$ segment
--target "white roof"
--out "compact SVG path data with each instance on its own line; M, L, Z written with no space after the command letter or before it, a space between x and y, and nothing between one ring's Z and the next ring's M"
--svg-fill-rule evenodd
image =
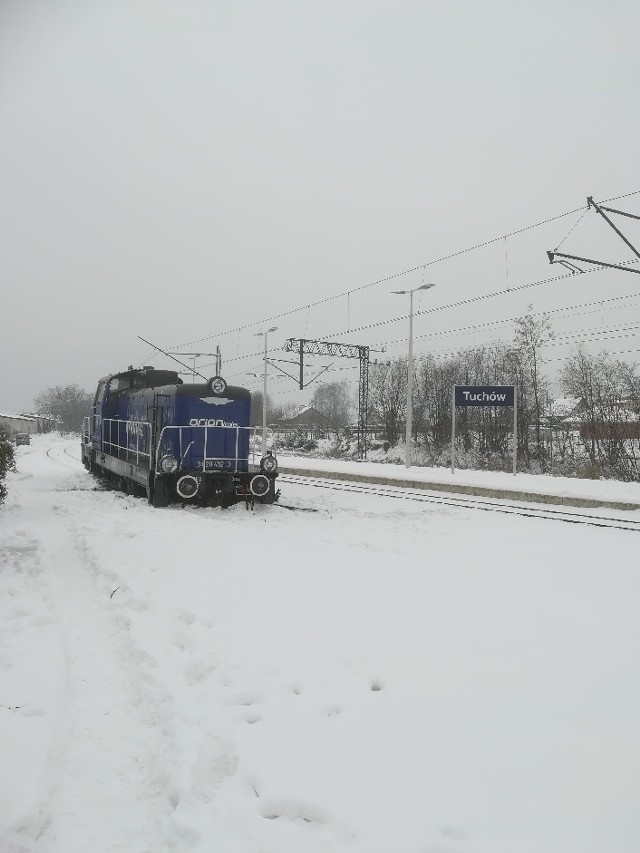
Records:
M0 412L0 417L3 418L21 420L26 421L35 422L36 419L34 417L21 415L17 414L3 413Z
M564 397L562 398L557 398L552 402L551 407L552 414L556 416L570 415L578 405L581 399L574 397Z

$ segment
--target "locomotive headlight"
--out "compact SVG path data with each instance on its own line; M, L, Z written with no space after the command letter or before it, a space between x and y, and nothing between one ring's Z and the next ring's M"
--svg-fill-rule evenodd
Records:
M168 473L172 473L176 471L178 466L178 463L176 458L170 455L167 455L162 458L160 465L163 472Z
M272 455L268 455L262 459L260 465L261 469L265 472L269 474L275 473L277 469L277 461Z
M209 380L208 385L212 393L219 395L221 395L225 393L227 387L227 383L221 376L216 376Z

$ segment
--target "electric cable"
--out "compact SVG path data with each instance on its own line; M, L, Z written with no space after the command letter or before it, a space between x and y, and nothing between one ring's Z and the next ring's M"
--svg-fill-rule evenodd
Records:
M218 332L179 344L173 344L168 348L176 349L232 334L286 317L301 311L319 306L338 299L348 297L352 293L358 292L396 279L433 265L446 261L491 245L499 241L522 234L534 229L582 211L582 206L547 218L538 222L478 243L449 254L367 283L304 305L231 329ZM626 194L605 199L605 202L616 201L640 193L640 189Z

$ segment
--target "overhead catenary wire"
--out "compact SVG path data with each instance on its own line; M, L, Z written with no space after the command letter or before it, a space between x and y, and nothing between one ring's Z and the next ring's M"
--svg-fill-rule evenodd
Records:
M414 311L414 318L437 313L488 299L499 297L508 293L512 293L571 278L577 275L587 275L602 271L600 267L578 273L568 272L561 275L526 283L513 288L499 290L443 305L417 311ZM395 317L363 325L351 330L351 332L361 332L390 325L394 323L406 321L408 315L400 315ZM237 355L231 359L227 359L227 363L254 357L261 354L258 351L245 354ZM328 333L319 336L324 339L330 339L342 336L346 333L342 330ZM639 262L634 259L626 263L632 264ZM202 364L203 369L211 364Z
M545 349L560 346L567 346L600 340L615 340L640 337L640 330L637 324L626 329L615 329L600 331L585 330L582 332L578 331L551 340L541 345L540 349ZM478 348L470 347L450 350L430 352L429 357L437 362L445 359L451 359ZM359 370L358 365L350 365L346 366L328 369L327 372L334 373ZM555 358L545 358L543 362L547 363L565 360L567 356L562 356ZM640 350L609 351L611 355L640 351ZM284 389L281 393L291 393L291 389ZM627 329L639 329L631 333ZM380 366L372 362L372 367ZM487 348L493 346L488 344ZM231 374L237 376L242 374Z
M586 205L581 215L574 224L565 235L555 248L554 251L557 251L570 235L582 221L590 208Z
M635 300L640 299L640 294L634 293L624 295L580 303L568 306L536 312L528 314L533 317L547 317L584 307L590 307L597 306L597 311L606 310L615 310L613 305L607 309L602 308L605 304L619 302L623 300ZM521 318L522 314L498 320L474 324L470 324L466 326L425 333L414 337L415 342L437 337L450 336L458 333L462 334L514 322ZM407 337L402 337L393 340L379 341L374 344L375 347L388 347L407 343ZM591 312L582 312L576 315L567 316L582 316Z
M557 338L540 345L541 349L559 346L569 346L576 344L602 339L614 339L634 337L640 336L640 331L635 333L611 334L617 330L605 330L601 335L594 332L580 339L580 333L578 332ZM445 358L453 358L464 354L479 347L462 347L458 349L434 351L429 352L429 357L438 360ZM482 348L489 349L494 345L488 344ZM554 361L560 359L545 359L545 361ZM498 340L495 345L501 345Z
M575 304L533 313L533 317L552 316L580 308L597 306L600 311L603 305L609 305L613 308L613 303L618 303L622 301L640 299L640 294L634 293ZM422 341L426 339L453 335L460 333L472 332L517 321L522 315L471 325L459 328L451 328L435 332L431 332L414 337L416 341ZM391 347L406 344L408 337L401 337L397 339L377 342L372 346L379 347ZM239 355L227 360L228 363L246 360L263 355L261 351L254 351L246 354ZM384 325L407 318L401 317L384 321ZM571 277L572 273L563 274L560 278ZM213 364L212 362L201 365L202 369ZM229 374L235 376L240 374ZM444 308L448 306L440 306Z
M452 259L488 246L505 239L510 238L582 211L582 206L566 212L552 216L535 223L475 244L460 250L414 266L404 270L358 286L353 286L342 292L273 315L269 317L250 322L234 328L216 332L208 335L179 344L173 344L168 348L176 349L200 343L207 340L241 332L259 325L273 322L302 311L321 306L335 300L347 297L354 293L387 283L425 268ZM605 202L617 201L640 193L640 189L625 194L601 200Z
M452 303L415 312L414 316L428 315L481 301L567 279L579 274L589 274L603 270L599 266L589 270L565 273L561 275L522 284L514 288L510 286L508 264L507 238L528 231L578 212L582 214L569 230L559 245L561 245L579 224L587 211L581 207L514 231L419 265L346 291L279 314L265 320L256 321L218 334L218 337L238 332L236 356L226 362L246 360L261 355L260 351L241 355L240 348L240 333L263 323L294 314L306 309L306 322L308 323L310 309L346 296L349 304L352 294L421 270L424 279L427 267L465 254L503 240L505 244L505 262L506 288L487 294L482 294ZM351 329L350 312L348 309L347 329L349 333L369 330L406 320L406 316L401 316L361 326L355 329ZM640 189L622 195L602 200L606 202L613 201L639 194ZM348 332L342 331L324 334L317 337L332 338L343 336ZM478 329L510 321L504 320L486 324L478 324L469 328ZM539 313L548 315L567 311L571 308L561 308ZM197 343L217 336L213 334L188 343ZM427 338L432 335L423 335L415 339L419 340ZM457 333L449 331L437 333L439 335ZM634 298L630 295L623 297L614 297L613 299ZM598 300L599 304L612 300ZM181 344L182 348L188 344ZM205 364L203 368L211 365Z

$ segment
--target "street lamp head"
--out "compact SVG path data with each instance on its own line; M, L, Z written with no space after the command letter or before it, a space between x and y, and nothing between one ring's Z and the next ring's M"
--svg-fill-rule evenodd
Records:
M421 290L426 290L431 288L435 286L435 283L427 283L419 286L411 290L403 290L393 291L390 293L400 295L407 294L411 294Z
M279 328L277 327L273 327L267 330L268 333L274 332Z

